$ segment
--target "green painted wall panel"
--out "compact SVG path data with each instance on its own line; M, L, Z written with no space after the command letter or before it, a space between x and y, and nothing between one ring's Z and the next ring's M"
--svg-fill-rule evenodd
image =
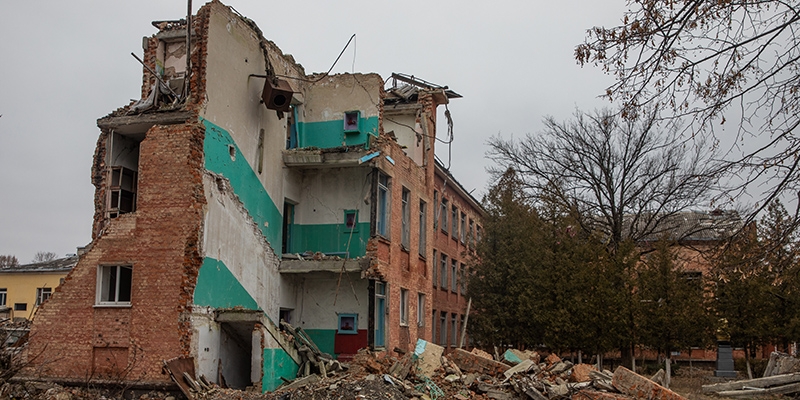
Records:
M335 339L336 329L304 329L304 331L311 339L317 346L321 352L334 356Z
M286 352L279 348L277 349L264 349L262 367L263 365L262 392L269 392L273 391L283 383L282 377L288 380L292 380L296 378L299 367Z
M204 119L202 120L206 129L204 145L205 167L210 171L224 176L229 179L234 192L238 196L253 219L257 224L273 249L277 249L276 254L280 252L283 219L281 213L261 183L256 173L251 167L228 132L224 129ZM229 152L229 146L233 146L235 154L233 161Z
M369 239L369 223L358 223L356 229L352 234L352 239L349 231L344 224L312 224L306 225L296 224L292 225L292 241L290 250L294 253L302 253L306 251L329 253L334 252L344 252L348 251L348 240L350 241L349 250L349 256L352 258L364 256L366 252L366 244Z
M208 306L216 308L229 308L240 306L246 309L258 310L259 306L253 298L230 271L223 262L206 256L200 269L194 293L194 304L202 306Z
M359 119L359 132L345 133L343 121L341 120L310 122L298 122L297 126L299 147L307 147L330 148L342 146L344 144L349 146L369 144L369 136L378 137L378 116L373 117Z

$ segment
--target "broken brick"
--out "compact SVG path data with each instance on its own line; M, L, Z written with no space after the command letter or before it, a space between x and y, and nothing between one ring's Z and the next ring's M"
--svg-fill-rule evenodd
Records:
M590 375L591 371L597 371L597 368L593 365L582 363L573 366L571 374L569 378L571 382L586 382L591 381Z

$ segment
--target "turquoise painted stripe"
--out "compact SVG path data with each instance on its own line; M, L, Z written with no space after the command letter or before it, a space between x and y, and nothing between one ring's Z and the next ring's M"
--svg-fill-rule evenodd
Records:
M279 249L275 253L280 253L280 249L283 219L280 211L271 198L229 133L224 129L202 118L206 131L204 143L205 169L224 176L229 180L234 192L238 196L253 219L257 224L273 249ZM228 146L232 146L235 150L235 158L231 159ZM277 174L281 171L265 171L264 173Z
M194 304L202 306L208 306L216 308L231 308L239 306L246 309L257 310L260 308L255 300L246 290L223 262L206 256L200 269L194 293Z
M263 367L262 392L271 392L278 388L283 382L281 377L291 381L296 378L299 367L286 352L281 349L264 349L262 367Z
M304 329L303 331L308 335L311 340L315 343L321 352L326 353L330 355L334 355L335 341L336 329Z
M342 146L343 144L348 146L359 145L369 145L369 136L378 137L378 116L365 118L361 117L359 120L359 128L360 132L355 132L345 133L342 120L311 122L298 122L297 125L299 147L307 147L330 148Z
M302 253L307 251L328 253L335 252L349 252L350 258L360 257L366 255L366 244L369 239L369 223L358 223L356 229L352 234L352 239L349 231L344 224L296 224L292 225L292 234L290 251L294 253ZM348 240L351 242L348 249Z

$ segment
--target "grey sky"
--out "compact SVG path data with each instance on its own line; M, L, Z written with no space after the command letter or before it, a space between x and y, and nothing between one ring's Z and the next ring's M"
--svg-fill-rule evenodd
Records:
M249 0L229 0L224 2L255 21L267 37L302 64L308 73L326 71L353 32L357 38L339 62L333 72L375 72L386 78L393 72L407 73L450 88L465 96L449 104L454 123L451 170L466 189L480 198L489 180L484 168L492 161L484 158L486 138L496 134L519 136L540 130L542 116L551 115L563 121L577 108L590 110L607 104L596 97L613 81L595 68L579 68L572 57L574 46L582 41L586 30L594 25L617 25L625 8L625 0L495 1L405 1L269 2ZM0 0L0 141L0 254L15 254L22 263L30 262L37 251L52 251L62 256L90 242L94 189L90 180L91 161L98 133L95 120L139 96L142 68L129 54L142 54L141 38L156 33L150 21L184 18L187 2L173 0L40 2ZM437 154L447 163L447 149L440 145ZM194 0L194 12L203 4Z

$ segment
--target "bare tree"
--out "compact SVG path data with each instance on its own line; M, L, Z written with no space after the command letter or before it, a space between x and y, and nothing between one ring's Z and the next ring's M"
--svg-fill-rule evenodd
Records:
M712 151L700 145L683 143L675 129L664 132L657 130L655 113L644 114L638 121L621 118L609 109L591 114L577 111L573 120L561 123L550 117L545 119L545 130L539 135L528 135L519 141L490 138L489 156L495 158L498 165L492 172L500 173L510 167L515 169L532 193L556 202L580 215L582 228L588 232L601 232L608 238L611 249L617 249L624 239L637 242L646 237L655 237L667 232L674 233L676 219L675 214L693 207L707 205L708 197L717 180ZM692 233L684 229L684 235Z
M0 268L11 268L15 267L19 265L18 259L13 255L0 255Z
M694 134L703 132L717 138L726 146L728 166L743 181L732 195L743 193L755 183L766 193L758 204L758 212L783 192L800 189L800 136L796 133L800 120L800 73L800 36L796 34L800 25L800 8L797 3L773 0L753 1L631 0L620 25L612 28L596 27L589 30L587 40L574 51L580 65L595 64L616 77L616 83L607 89L606 97L623 103L623 116L636 116L642 108L659 108L667 112L665 117L685 120L684 126ZM713 131L732 122L736 137L724 141Z
M53 252L37 252L32 261L34 263L51 261L57 258L57 254Z

